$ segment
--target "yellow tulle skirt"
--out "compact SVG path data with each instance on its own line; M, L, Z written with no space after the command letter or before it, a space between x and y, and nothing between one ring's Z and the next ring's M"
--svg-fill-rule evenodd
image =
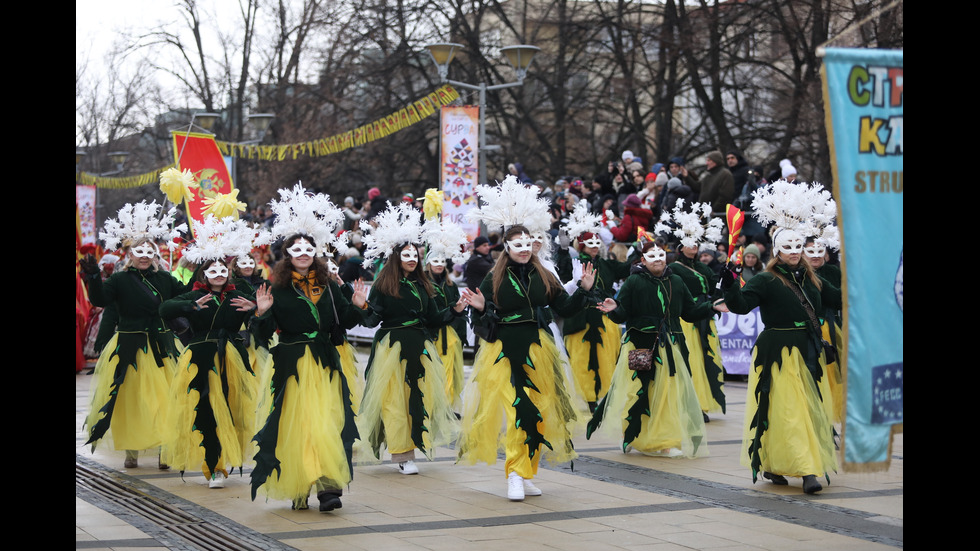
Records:
M361 441L357 446L356 463L370 463L379 461L381 448L377 450L370 449L372 441L381 440L390 455L412 452L417 446L412 437L412 419L409 407L410 388L405 380L407 361L402 358L401 343L387 334L376 345L372 364L369 369L362 400L358 409L357 423ZM425 374L418 381L422 394L423 407L428 416L422 422L427 430L422 433L423 454L430 460L434 457L435 447L448 445L455 440L459 432L459 421L456 417L446 392L445 370L431 341L425 341L425 353L420 358Z
M762 366L756 364L756 350L753 351L753 367L749 374L743 438L740 459L742 465L751 468L751 459L748 453L748 447L755 435L755 429L749 426L759 406L755 393L763 369L769 370L771 377L769 397L768 427L762 435L760 448L761 470L786 476L822 475L837 468L837 462L828 405L819 396L830 396L829 377L824 377L818 386L804 362L801 352L796 347L782 347L780 365Z
M163 367L158 365L148 344L136 352L135 365L127 366L124 380L117 389L113 378L120 360L116 352L119 336L117 332L104 348L96 364L90 389L89 410L84 424L90 431L95 424L106 416L100 411L115 393L115 402L110 421L109 429L101 439L93 444L93 448L104 441L110 449L139 451L150 450L155 453L157 449L174 438L175 429L168 421L170 402L169 390L176 368L176 360L168 356L163 357ZM183 350L180 342L174 339L178 350Z
M681 327L689 351L688 362L694 387L703 412L721 412L722 408L711 393L712 383L708 378L705 366L705 351L703 347L700 333L693 323L681 320ZM711 333L708 337L709 348L706 354L717 366L721 367L721 348L714 319L710 320ZM719 370L718 378L713 384L720 386L724 384L724 370Z
M610 389L604 402L603 423L599 429L608 436L622 439L629 423L630 409L640 400L649 413L642 415L638 435L630 442L623 442L624 450L627 446L643 454L660 455L671 449L680 450L683 457L693 458L709 456L704 421L694 386L680 347L659 347L659 357L665 358L672 353L675 367L675 375L670 377L669 366L658 364L652 381L644 385L637 372L628 368L628 353L636 348L633 342L627 342L623 346Z
M297 364L297 375L286 380L282 402L282 412L279 420L275 456L280 462L281 471L273 471L257 491L270 499L292 500L306 498L314 486L318 490L341 488L349 483L352 477L341 435L345 421L342 392L342 378L339 372L325 368L316 361L308 347ZM263 417L268 418L268 411Z
M550 463L567 462L577 457L571 439L577 421L559 353L551 334L545 330L539 330L540 345L533 344L528 352L535 369L525 369L525 373L539 392L525 386L525 392L541 414L536 427L553 447L540 446L532 456L525 441L527 437L525 430L516 426L515 389L511 382L511 358L501 357L502 342L482 343L475 359L473 371L464 391L464 404L463 425L460 437L458 463L467 464L483 463L496 464L499 452L505 454L505 474L516 471L522 478L529 479L535 476L542 457Z
M209 358L207 369L208 401L216 423L216 431L221 450L219 469L227 476L226 467L240 467L251 459L254 454L252 438L256 432L255 419L258 378L246 369L245 362L251 363L251 358L242 358L235 346L226 343L224 372L228 385L227 396L222 390L221 373L212 367L218 364L218 357ZM196 364L190 347L179 358L177 372L171 387L171 423L176 429L176 438L168 448L168 462L171 467L181 471L190 470L200 467L206 478L210 476L210 470L204 463L205 454L204 435L195 427L195 419L201 408L201 396L198 390L188 390L189 385L198 375L201 367Z
M356 357L356 352L354 348L350 343L345 341L342 345L336 346L337 351L340 358L341 368L347 379L349 387L353 411L357 412L359 409L364 390L364 380L359 368Z
M831 421L838 424L843 421L844 413L844 405L846 398L842 375L840 357L836 361L828 363L826 369L826 377L828 378L832 400L831 415ZM823 339L828 342L843 343L843 335L840 327L831 321L829 322L825 320L821 327ZM830 335L831 330L835 331L836 340L831 342ZM841 347L837 347L836 351L839 357L843 351Z
M564 337L564 341L577 394L587 402L597 402L603 398L608 391L613 372L620 352L620 342L622 335L621 327L606 316L603 316L602 338L601 343L597 345L596 355L598 360L598 373L600 380L600 386L597 393L595 383L595 371L589 369L591 343L583 339L587 329Z
M438 333L438 337L435 342L435 349L439 352L440 358L445 369L446 389L448 399L454 410L459 411L461 407L461 395L464 383L464 367L462 342L454 328L446 326L446 353L443 355L443 334L441 329Z

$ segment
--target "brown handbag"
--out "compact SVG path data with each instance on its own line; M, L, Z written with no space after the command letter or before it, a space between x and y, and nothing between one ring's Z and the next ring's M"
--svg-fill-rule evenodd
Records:
M652 369L654 358L654 353L653 349L646 348L642 349L635 349L628 352L628 366L630 370L637 371L647 371Z

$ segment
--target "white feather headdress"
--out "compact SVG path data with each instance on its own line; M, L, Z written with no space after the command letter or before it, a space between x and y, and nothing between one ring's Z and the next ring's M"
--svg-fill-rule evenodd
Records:
M825 246L835 248L832 243L839 245L839 238L835 228L827 231L828 226L832 226L836 216L836 205L830 193L820 184L790 183L784 180L778 180L753 192L752 208L756 219L764 227L774 224L776 228L793 230L804 236L820 238L827 232Z
M425 222L423 226L423 238L427 247L426 258L450 258L455 263L464 263L469 256L464 250L468 242L468 236L460 226L447 221L436 219L432 219Z
M168 246L173 247L176 239L182 233L186 233L188 229L185 223L173 227L176 217L177 211L176 207L172 207L165 215L157 218L163 207L154 201L148 204L144 201L134 205L126 204L119 210L115 219L107 219L104 225L104 231L100 233L100 239L104 240L107 249L116 249L127 243L145 238L155 241L164 239L168 239Z
M530 232L547 231L550 226L549 204L546 200L538 197L538 188L520 183L514 175L509 175L496 186L477 185L475 190L481 201L481 205L468 211L467 219L472 222L483 222L490 232L503 232L511 226L520 225L527 227Z
M184 251L183 256L192 262L200 264L208 260L247 256L250 254L256 233L245 221L231 217L218 218L213 215L208 215L202 223L196 225L196 239Z
M285 238L295 234L307 235L314 240L321 253L329 247L339 248L338 243L346 249L346 239L340 240L335 233L342 227L344 216L340 208L332 202L326 194L308 192L299 182L291 189L278 189L281 199L270 201L270 208L277 217L272 229L272 239Z
M672 212L664 212L654 229L654 233L658 235L668 234L678 239L682 246L700 248L705 245L714 245L722 239L723 223L720 218L711 218L712 209L710 203L700 202L693 202L689 211L683 207L684 200L679 198Z
M578 201L573 210L569 215L567 223L565 227L570 240L574 240L584 233L588 233L599 234L603 227L601 216L590 212L586 201Z
M387 258L396 246L408 243L421 244L423 235L421 219L423 213L406 202L401 202L394 206L389 200L386 209L375 217L374 224L362 238L366 248L364 255L365 261Z

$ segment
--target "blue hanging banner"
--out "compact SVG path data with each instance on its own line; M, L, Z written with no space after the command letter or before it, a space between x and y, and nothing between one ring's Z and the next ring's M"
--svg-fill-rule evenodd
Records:
M844 306L846 411L842 429L842 468L848 471L879 471L888 469L893 434L903 432L904 411L903 404L903 245L903 51L894 50L826 48L823 60L823 90L834 180L834 194L838 201L838 223L841 235Z

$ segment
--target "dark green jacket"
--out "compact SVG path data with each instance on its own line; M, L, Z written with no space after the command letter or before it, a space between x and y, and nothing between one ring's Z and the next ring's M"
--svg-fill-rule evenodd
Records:
M609 318L616 323L624 323L626 327L624 342L633 342L637 348L650 348L660 329L674 339L684 337L679 322L680 318L693 322L711 317L714 311L710 302L696 303L683 280L668 267L659 278L643 267L627 278L616 297L617 308L608 314Z

